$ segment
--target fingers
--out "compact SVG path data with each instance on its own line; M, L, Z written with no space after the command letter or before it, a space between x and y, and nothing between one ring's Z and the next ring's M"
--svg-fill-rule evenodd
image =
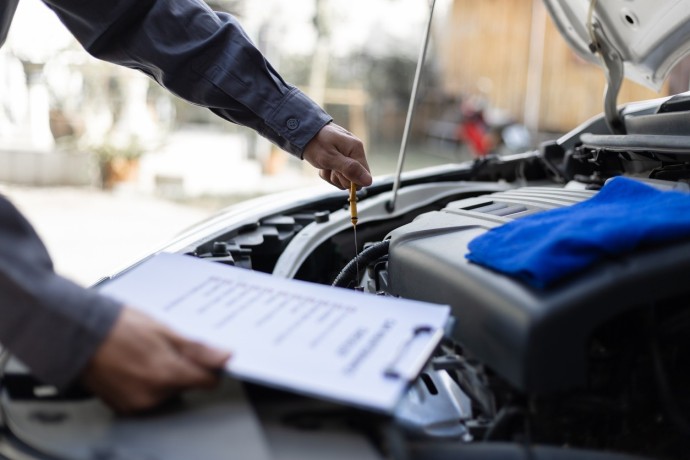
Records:
M200 343L183 339L183 342L179 346L178 350L180 351L181 355L193 363L209 370L215 370L223 368L225 364L229 359L231 355L229 352L210 347Z
M174 333L170 338L171 342L179 355L180 374L178 377L178 383L180 388L204 387L214 386L218 380L218 370L222 369L231 356L229 352L210 347L198 342L188 340Z
M318 173L321 179L339 188L343 188L340 185L333 182L332 177L333 172L330 170L321 169Z
M217 384L219 379L218 369L222 368L231 354L184 338L151 318L131 308L124 308L110 333L87 365L82 375L82 383L118 412L130 413L151 408L183 390L193 388L208 388Z
M329 167L335 170L341 174L347 182L346 187L349 187L350 182L354 182L359 185L364 186L371 185L371 175L363 144L361 140L339 127L345 134L334 139L334 144L340 155L331 156L329 159L335 163Z
M319 175L322 179L338 188L342 190L349 188L350 182L343 176L337 172L332 170L319 170Z
M320 170L319 174L321 178L339 188L344 189L348 188L351 182L361 186L367 186L373 183L362 142L356 137L341 127L332 123L323 127L304 149L303 158Z
M337 179L344 188L349 188L350 183L353 182L361 186L366 186L371 184L371 176L363 164L351 158L340 155L327 158L327 167L337 173Z
M217 367L211 368L197 364L186 357L182 355L177 355L166 364L166 368L161 370L160 375L161 379L157 382L159 390L164 397L178 392L183 390L195 388L212 388L219 382L219 374L215 370L220 369Z
M153 376L159 380L153 382L160 390L162 394L193 388L210 388L216 385L219 380L218 370L222 369L225 364L230 357L230 353L225 351L209 347L201 343L187 339L166 328L162 332L162 337L165 341L168 348L166 356L160 355L158 372Z
M372 181L371 175L365 167L360 163L352 159L339 154L333 155L324 154L320 159L320 169L319 174L322 179L341 189L345 189L349 188L351 181L360 186L366 186L371 185Z

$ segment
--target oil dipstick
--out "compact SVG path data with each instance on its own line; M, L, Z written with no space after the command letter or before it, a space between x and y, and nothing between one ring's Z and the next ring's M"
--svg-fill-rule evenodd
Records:
M353 227L355 247L356 268L357 282L358 283L360 279L359 272L358 250L357 233L358 214L357 209L357 195L356 197L357 187L354 182L351 182L350 187L350 193L349 197L350 209L351 220ZM354 287L357 289L357 286Z

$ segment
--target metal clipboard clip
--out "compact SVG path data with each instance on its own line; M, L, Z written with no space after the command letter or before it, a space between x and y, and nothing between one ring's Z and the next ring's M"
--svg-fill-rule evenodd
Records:
M384 377L392 379L404 379L411 382L419 375L440 341L444 332L442 328L436 329L429 326L419 326L414 329L410 338L403 343L398 352L394 358L384 371ZM408 356L412 351L416 351L416 356ZM404 369L401 365L405 363ZM413 361L406 361L411 358Z

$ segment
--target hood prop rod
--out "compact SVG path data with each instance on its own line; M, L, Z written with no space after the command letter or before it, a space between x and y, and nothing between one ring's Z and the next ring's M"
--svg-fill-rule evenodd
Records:
M418 88L424 62L426 57L431 30L433 15L435 4L435 0L431 0L428 20L421 50L418 59L405 123L401 145L399 153L396 173L392 191L392 198L385 204L386 210L390 213L394 213L398 191L400 187L402 170L406 153L413 113L415 108Z
M595 27L595 33L598 37L599 50L604 63L606 79L607 83L604 96L604 113L607 124L613 134L626 134L625 122L617 106L617 99L623 82L624 74L624 66L622 58L618 52L608 41L600 28Z
M605 76L607 84L604 95L604 114L605 120L610 131L614 134L626 134L626 129L624 120L617 106L617 100L624 78L624 65L622 57L607 37L600 23L594 19L594 11L596 6L597 0L591 0L588 13L588 30L590 37L590 49L594 54L598 54L602 62L605 72Z

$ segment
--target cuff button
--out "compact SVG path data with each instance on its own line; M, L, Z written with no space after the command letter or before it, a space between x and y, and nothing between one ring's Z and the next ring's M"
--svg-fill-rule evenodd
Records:
M287 128L291 130L297 129L299 126L299 120L295 118L289 118L286 123Z

